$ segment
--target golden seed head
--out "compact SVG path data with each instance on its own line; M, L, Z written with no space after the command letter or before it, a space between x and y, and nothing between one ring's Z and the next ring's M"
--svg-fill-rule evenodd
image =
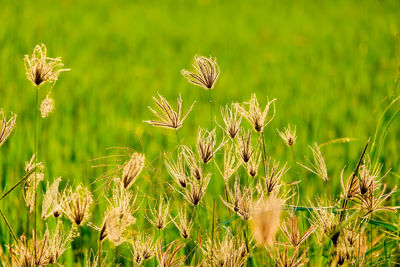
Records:
M0 145L1 147L10 135L14 129L16 124L16 119L17 115L13 113L11 113L11 115L9 119L7 120L3 110L1 108L0 111Z
M42 102L40 107L41 117L44 118L48 117L49 114L53 112L55 104L53 99L51 98L50 94L47 94L45 99Z
M65 190L63 194L63 205L64 203L63 211L70 221L78 226L79 226L88 221L91 215L91 208L93 203L93 199L92 194L89 189L82 185L78 185L74 191L71 186Z
M181 209L178 210L178 214L177 218L173 219L173 222L179 231L182 238L187 239L190 235L190 233L194 223L195 222L191 220L189 221L186 214L186 209L181 208Z
M247 171L248 173L251 177L255 177L258 173L258 171L262 158L262 154L260 149L256 149L254 154L247 163L246 166Z
M195 72L191 72L186 70L181 70L181 74L191 83L201 87L207 90L213 89L213 88L218 77L220 72L220 70L217 64L216 60L211 57L209 58L201 56L195 56L195 62L193 65Z
M222 239L217 239L214 243L211 239L207 239L202 248L202 250L206 257L207 267L212 265L217 266L233 266L237 267L244 266L248 257L246 245L240 238L236 238L228 232Z
M133 184L140 173L144 167L145 163L145 158L144 154L139 153L135 152L136 153L133 153L129 161L123 166L122 180L124 187L124 188L129 189Z
M238 175L235 180L233 192L230 188L227 188L228 201L226 201L221 196L221 201L229 208L232 210L244 220L250 219L252 207L252 203L253 193L252 187L240 187L240 180Z
M290 169L287 167L287 163L281 166L280 162L278 162L269 157L267 161L266 168L266 173L265 184L268 194L275 192L280 189L282 182L281 183L282 178L287 172Z
M205 164L209 163L213 158L216 152L223 146L224 142L224 139L219 146L215 148L217 142L216 139L216 132L215 128L210 131L206 130L208 129L200 128L198 133L197 140L197 150L200 157Z
M234 105L238 112L250 122L256 132L263 132L264 127L268 125L273 119L275 115L275 98L271 101L267 100L267 104L263 111L261 109L258 102L256 94L252 94L250 101L242 104L236 103ZM271 115L270 112L271 104L274 110Z
M29 209L30 213L32 213L35 205L36 197L36 191L40 182L43 181L44 177L44 165L40 162L36 162L36 155L34 154L29 161L25 163L25 170L26 174L29 174L26 180L25 185L25 194L24 196L26 204Z
M301 247L299 246L315 231L316 227L312 225L301 235L300 234L297 216L295 214L291 214L290 218L282 224L281 229L284 234L289 241L290 245L295 248Z
M168 161L166 159L165 164L166 168L171 177L177 182L177 184L183 188L185 188L187 184L187 179L185 162L183 153L182 152L178 154L178 158L176 162L172 160Z
M207 187L209 183L211 175L207 174L204 178L200 180L194 179L190 179L186 188L184 188L184 196L188 203L192 205L192 206L196 206L200 203L206 192Z
M224 147L224 162L223 171L221 171L217 164L217 167L221 175L224 179L225 183L227 183L229 179L237 170L241 165L241 162L237 161L234 145L230 144L226 144Z
M238 109L235 109L233 103L230 108L227 104L225 107L221 107L221 113L225 126L224 130L230 138L234 139L238 133L242 119L242 117L237 110Z
M148 234L140 234L136 236L136 237L132 242L132 254L134 262L138 265L140 265L145 261L149 259L155 255L155 244L153 241L154 237L152 235Z
M56 58L51 58L47 57L47 50L45 44L35 46L32 57L25 55L24 60L26 73L27 77L35 86L39 86L47 82L54 84L58 79L60 73L64 71L68 71L70 69L63 69L63 64L60 57Z
M312 152L313 156L313 162L310 160L306 158L309 164L309 166L304 165L300 163L299 164L304 168L313 173L322 179L326 182L328 181L328 174L326 164L322 154L320 148L316 142L313 146L309 146Z
M62 212L62 206L63 206L61 193L59 191L59 185L62 179L60 176L59 178L55 179L51 186L47 180L47 185L46 192L44 195L42 203L42 220L46 220L48 217L53 216L56 218L60 216Z
M132 216L135 212L134 207L136 200L132 193L124 188L118 180L116 180L115 185L113 189L112 199L109 200L110 206L106 213L102 228L101 227L99 238L101 242L106 238L110 241L116 246L119 246L127 240L128 232L129 227L134 224L137 220Z
M203 177L203 172L202 165L198 159L196 158L195 154L192 149L187 146L183 145L181 147L180 146L181 150L180 152L189 168L190 172L190 175L200 181Z
M267 199L260 199L254 204L254 208L252 212L251 221L252 223L253 235L256 241L259 246L269 246L273 244L277 230L279 229L280 219L281 212L284 204L283 200L272 195Z
M185 257L182 257L178 258L178 254L181 249L186 245L184 244L180 244L176 241L172 241L169 245L165 251L164 252L160 241L157 245L157 250L156 254L158 263L158 266L163 267L173 267L182 266Z
M299 249L294 249L294 251L289 253L289 249L288 245L284 245L284 246L283 250L280 246L272 247L274 248L269 248L269 253L270 257L274 260L277 267L297 267L304 266L308 261L307 254L308 248L307 248L302 251Z
M237 149L238 147L238 153L243 162L244 163L248 163L250 160L254 152L254 150L251 143L251 133L248 129L247 133L246 130L242 129L239 131L238 140L237 138L238 144Z
M145 218L158 229L160 230L165 228L170 222L168 219L169 213L169 207L170 203L168 200L164 206L162 197L158 202L158 206L154 207L150 207L149 209L151 216L146 215L145 213Z
M159 120L150 120L145 122L157 127L161 127L174 129L178 129L182 126L183 122L186 118L194 106L195 102L191 105L184 115L183 115L181 119L182 99L180 95L177 99L177 111L175 111L165 98L162 95L158 94L159 98L153 97L154 100L159 110L157 111L150 107L148 107L150 110Z
M294 145L296 141L297 138L296 133L296 125L292 130L289 124L288 127L283 130L282 132L277 129L278 132L280 136L284 141L288 147L290 147Z

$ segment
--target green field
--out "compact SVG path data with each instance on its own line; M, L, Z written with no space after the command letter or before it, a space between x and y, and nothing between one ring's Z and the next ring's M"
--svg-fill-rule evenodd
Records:
M45 166L45 181L39 185L39 203L47 183L62 175L64 184L84 184L93 190L95 206L91 222L100 227L107 204L103 192L109 189L111 178L102 176L108 167L92 168L94 158L123 153L121 149L107 149L113 147L128 147L146 154L147 168L136 181L134 191L139 194L137 205L141 204L133 231L153 231L152 227L142 216L163 188L173 198L170 208L175 215L182 198L167 185L174 183L166 171L163 162L177 146L175 131L153 127L142 121L154 118L146 106L154 106L153 97L159 92L175 105L175 99L182 94L184 111L195 100L195 105L179 132L183 144L195 146L198 128L210 126L209 92L187 82L180 73L181 69L191 69L194 55L215 56L222 72L212 92L214 117L222 125L219 105L248 101L252 92L256 93L262 107L270 99L276 98L276 117L265 129L267 154L280 161L287 161L291 167L285 182L295 181L292 155L276 131L290 124L297 126L297 141L294 147L297 160L305 163L304 156L311 157L310 145L345 137L352 138L351 142L324 146L322 150L328 169L329 180L326 185L321 179L297 166L300 176L299 205L308 205L319 195L325 198L337 196L341 192L340 172L346 166L345 177L349 176L356 164L368 138L374 135L380 116L393 98L399 95L396 79L400 77L400 58L395 36L400 29L400 1L387 1L156 1L24 1L4 1L0 10L0 108L18 115L15 131L0 149L0 192L5 192L24 176L24 164L34 152L34 118L35 90L25 74L23 55L31 55L35 44L46 43L49 57L62 56L63 62L71 71L62 73L54 88L55 110L48 118L38 120L38 158ZM381 146L379 161L384 164L382 173L392 170L382 181L392 188L399 183L400 165L399 125L395 118ZM0 201L0 209L6 216L17 236L31 236L32 222L28 230L28 210L23 199L24 191L22 186ZM223 194L223 182L215 168L204 203L206 208L199 211L204 220L203 239L211 226L213 197L217 200L217 224L232 217L218 196ZM80 266L84 260L76 256L77 246L84 255L91 249L97 251L97 231L86 225L80 229L81 235L59 261L66 266ZM116 248L106 241L103 248L111 264L130 266L130 246L126 244ZM310 246L309 257L312 266L325 265L328 260L320 256L315 244ZM0 246L4 248L12 239L6 224L0 220ZM379 213L375 218L396 226L399 220L398 214ZM163 241L170 242L180 235L171 222ZM381 119L384 126L396 112L396 103ZM45 222L38 221L38 231L43 233L46 223L53 227L55 220L50 218ZM399 249L393 244L389 262L394 264ZM399 206L399 195L395 193L387 203ZM40 87L39 96L43 100L50 85ZM307 212L299 212L302 222L306 222ZM223 161L223 151L216 156L218 164ZM217 126L218 140L222 139L222 130ZM258 258L263 252L257 249L253 257ZM383 233L376 225L375 235ZM243 119L242 125L250 125Z

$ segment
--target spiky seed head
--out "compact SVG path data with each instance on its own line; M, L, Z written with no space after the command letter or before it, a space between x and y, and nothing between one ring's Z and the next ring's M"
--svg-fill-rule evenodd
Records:
M133 184L140 173L144 167L145 163L145 155L140 153L134 152L128 162L123 166L122 180L124 188L129 189Z
M181 118L182 103L182 99L180 95L177 99L177 111L175 111L165 98L160 94L158 94L159 98L153 97L154 100L159 110L157 111L150 107L148 107L150 110L159 120L155 120L143 121L157 127L171 128L176 130L180 128L185 120L189 113L192 109L195 103L192 104L186 112Z
M309 146L309 147L312 152L313 156L313 161L310 160L306 158L309 164L309 166L299 163L302 167L313 173L322 179L326 182L328 181L328 174L326 164L320 148L316 142L313 146Z
M187 186L184 190L184 196L188 203L193 206L197 206L200 203L206 192L207 187L209 183L211 175L207 174L204 178L200 180L194 179L190 179L190 180Z
M292 130L289 124L288 127L283 130L282 132L277 129L278 132L280 136L284 141L288 147L290 147L294 145L296 141L297 138L296 133L296 125Z
M3 110L1 108L0 111L0 146L2 146L7 139L11 134L15 127L16 123L16 119L17 115L13 113L11 113L11 115L9 119L7 120L6 116Z
M160 241L157 245L157 250L156 254L158 263L160 267L177 267L182 266L184 258L185 257L178 257L178 254L181 249L186 245L184 244L179 244L176 240L172 242L171 242L165 251L163 251L163 247Z
M191 72L186 70L181 70L181 74L191 83L201 87L207 90L213 89L213 88L218 77L220 72L216 59L211 58L213 57L208 58L203 56L195 56L195 62L193 65L195 72Z
M246 166L247 171L250 176L253 177L257 176L259 167L262 159L262 154L260 149L256 149L254 154L247 163Z
M26 204L29 209L30 213L32 213L35 205L36 197L36 191L39 184L44 178L44 165L40 162L36 162L36 155L34 154L29 161L25 163L25 171L28 175L29 174L26 180L25 185L25 194L24 196Z
M241 122L242 121L242 117L234 107L233 103L230 107L227 104L225 107L221 107L221 113L225 126L224 130L231 139L234 139L237 135L239 131Z
M145 214L145 218L158 229L160 230L165 228L170 222L168 219L169 215L169 209L170 203L168 200L164 206L163 201L164 201L162 197L161 196L159 201L158 199L158 206L152 207L149 208L150 214L152 216Z
M197 147L198 153L200 157L205 164L209 163L213 158L216 152L223 146L224 142L224 139L218 147L215 147L217 142L216 139L216 132L215 128L210 131L206 130L208 129L200 128L198 133L197 142Z
M44 118L48 117L53 111L55 106L55 102L54 101L50 95L51 94L47 94L45 99L42 102L40 106L41 117Z
M275 115L275 99L269 101L267 98L267 104L263 111L261 110L256 94L252 94L250 101L246 102L242 104L236 103L234 105L237 110L242 116L246 118L253 127L256 132L263 132L264 127L268 125L273 119ZM272 105L273 110L271 115L270 111Z
M47 82L54 84L58 79L61 72L65 71L69 71L69 69L63 69L64 65L62 62L60 57L56 58L51 58L47 57L47 47L43 44L35 46L32 56L25 55L24 59L26 74L28 79L37 87Z
M92 194L89 189L82 185L78 185L74 191L71 186L65 190L63 194L63 203L64 205L63 210L65 214L74 225L79 226L88 221L91 215L91 210L93 202L93 198Z
M240 188L240 180L237 175L234 185L234 189L227 188L228 201L224 200L224 198L220 197L222 201L226 206L232 210L244 220L250 219L252 207L252 203L253 193L252 187L246 187Z
M165 164L166 168L171 177L176 181L178 185L184 188L187 186L187 180L188 178L186 174L186 168L184 159L184 155L181 151L178 155L178 158L176 162L172 161L174 160L167 161L166 159Z
M61 176L54 180L54 182L50 185L48 181L47 182L47 186L45 194L43 198L42 205L42 220L44 220L51 216L54 216L55 218L59 217L62 213L62 207L63 205L62 200L62 195L59 191L59 185L62 179Z
M237 141L238 141L238 145L237 150L240 157L245 164L249 162L254 152L254 150L251 143L251 132L243 129L242 128L239 132L239 135Z
M152 235L148 234L140 234L134 238L132 242L132 251L133 259L137 265L140 265L145 261L149 259L155 255L155 242L153 242L154 237Z
M272 195L267 199L260 199L256 202L253 210L251 219L253 228L253 235L258 245L263 246L268 246L273 245L276 233L279 228L281 211L284 203L283 200L273 195Z
M287 172L289 168L287 167L287 163L286 163L282 165L278 162L269 157L267 161L266 168L266 176L265 183L268 194L276 191L280 188L282 183L281 182L282 178Z
M190 235L190 233L194 223L195 222L191 220L189 221L186 214L186 209L181 208L181 209L178 210L178 214L176 218L172 220L174 224L177 228L179 231L182 238L187 239Z
M198 159L196 158L195 154L192 149L187 146L183 145L181 147L180 145L181 151L181 156L182 154L186 164L187 165L188 165L190 171L190 175L200 181L203 177L203 172L202 165Z

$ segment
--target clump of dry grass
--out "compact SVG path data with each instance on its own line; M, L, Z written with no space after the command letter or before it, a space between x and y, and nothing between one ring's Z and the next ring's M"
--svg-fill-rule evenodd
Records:
M7 119L3 110L1 108L0 110L0 126L1 124L0 131L0 146L2 146L5 142L9 136L10 136L14 129L15 128L17 115L13 113L11 115L9 119Z

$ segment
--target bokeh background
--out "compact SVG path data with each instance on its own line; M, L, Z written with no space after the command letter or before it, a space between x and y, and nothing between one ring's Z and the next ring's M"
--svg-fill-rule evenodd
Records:
M62 73L53 91L57 109L50 117L39 121L39 160L46 165L46 180L60 176L74 184L81 182L96 189L92 183L105 170L92 168L90 160L108 154L107 148L116 146L129 147L145 152L149 160L157 158L162 150L171 150L176 145L175 132L151 127L142 121L153 117L146 106L154 104L152 98L158 92L173 102L180 93L186 107L196 100L196 104L180 132L186 144L193 144L199 126L209 127L208 95L206 91L187 83L180 73L182 68L190 68L195 54L216 57L222 71L213 93L216 114L220 105L248 100L254 91L263 106L268 98L277 98L275 119L266 129L268 152L279 160L291 160L290 155L277 135L276 128L280 129L288 124L297 125L298 139L295 150L299 160L304 161L303 155L311 156L308 145L343 137L355 138L351 143L329 145L322 150L326 158L332 190L339 192L339 171L346 165L350 171L369 136L373 134L386 97L398 94L394 86L396 78L396 49L394 35L400 27L400 1L179 1L43 1L28 1L22 0L3 3L0 10L0 108L18 113L17 126L13 134L0 151L0 191L6 190L23 176L24 162L31 157L33 149L33 128L34 90L25 75L23 60L24 54L31 54L35 44L46 43L49 57L62 56L64 64L72 71ZM26 218L17 211L25 209L22 190L18 190L0 204L20 235L23 231ZM399 168L399 128L394 122L385 142L382 157L386 169L391 168L395 174ZM320 181L315 178L302 180L304 199L311 197L320 189ZM5 225L0 222L0 245L10 240ZM157 182L148 180L143 183L143 191ZM43 99L49 87L44 86L39 93ZM390 184L398 183L397 176L392 174ZM101 216L95 216L94 222L100 224Z

